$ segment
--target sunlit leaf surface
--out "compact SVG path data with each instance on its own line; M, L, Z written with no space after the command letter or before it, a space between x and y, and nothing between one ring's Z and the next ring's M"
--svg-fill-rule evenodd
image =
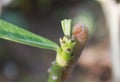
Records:
M12 41L23 44L32 46L40 48L48 49L57 50L59 48L57 44L43 37L36 34L30 32L19 27L9 23L3 20L0 20L0 38Z

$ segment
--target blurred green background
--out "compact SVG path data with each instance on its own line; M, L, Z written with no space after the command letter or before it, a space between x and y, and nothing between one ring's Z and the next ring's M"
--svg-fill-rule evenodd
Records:
M101 8L99 4L94 0L0 0L0 4L2 5L1 19L3 19L21 27L22 27L30 31L45 37L57 43L59 43L59 38L64 36L61 27L60 21L66 18L71 18L73 21L73 25L77 23L85 23L89 30L89 39L87 44L75 68L70 79L69 79L65 82L111 82L111 64L109 54L109 48L108 50L109 44L108 29L106 26L105 19ZM19 44L1 39L0 40L0 82L47 82L48 75L47 70L51 65L51 63L55 58L55 52L49 50L45 50Z

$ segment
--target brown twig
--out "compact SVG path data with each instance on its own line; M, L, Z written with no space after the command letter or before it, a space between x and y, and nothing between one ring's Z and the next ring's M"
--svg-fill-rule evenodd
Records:
M73 52L73 57L71 61L69 62L68 66L64 69L62 75L63 73L62 78L63 81L62 82L68 78L69 77L70 77L72 71L75 66L77 61L80 56L87 41L88 37L88 31L85 25L83 24L76 24L73 28L73 40L77 41L76 42L75 48Z

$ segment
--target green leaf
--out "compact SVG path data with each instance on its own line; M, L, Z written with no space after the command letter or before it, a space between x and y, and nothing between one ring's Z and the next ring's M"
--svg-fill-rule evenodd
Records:
M19 27L9 23L3 20L0 20L0 38L12 41L23 44L32 46L45 49L49 49L56 50L56 52L59 48L59 46L55 43L43 37L36 34L30 32Z
M61 21L62 29L64 33L64 35L66 35L70 36L71 32L71 19L65 19Z

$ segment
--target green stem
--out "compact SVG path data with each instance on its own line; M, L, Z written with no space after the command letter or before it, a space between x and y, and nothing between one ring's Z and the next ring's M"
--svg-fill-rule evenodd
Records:
M65 35L61 40L60 38L60 47L58 51L57 49L56 61L52 63L52 67L51 70L48 71L50 72L48 82L62 82L68 78L72 70L80 55L85 45L88 38L88 31L86 27L84 26L86 25L80 24L76 24L74 27L72 33L73 31L73 38L72 36L71 38L69 33ZM63 20L63 29L65 32L66 33L68 32L64 29L68 27L65 26L66 22L65 24Z
M55 60L55 63L52 64L52 68L48 71L50 71L48 82L61 82L62 74L63 67L59 66L56 62Z
M63 78L63 73L64 69L68 66L70 61L72 58L72 53L74 48L75 42L73 41L69 38L65 36L65 37L62 38L64 39L60 39L60 48L57 52L56 59L56 61L52 63L52 67L50 71L48 82L62 82Z

